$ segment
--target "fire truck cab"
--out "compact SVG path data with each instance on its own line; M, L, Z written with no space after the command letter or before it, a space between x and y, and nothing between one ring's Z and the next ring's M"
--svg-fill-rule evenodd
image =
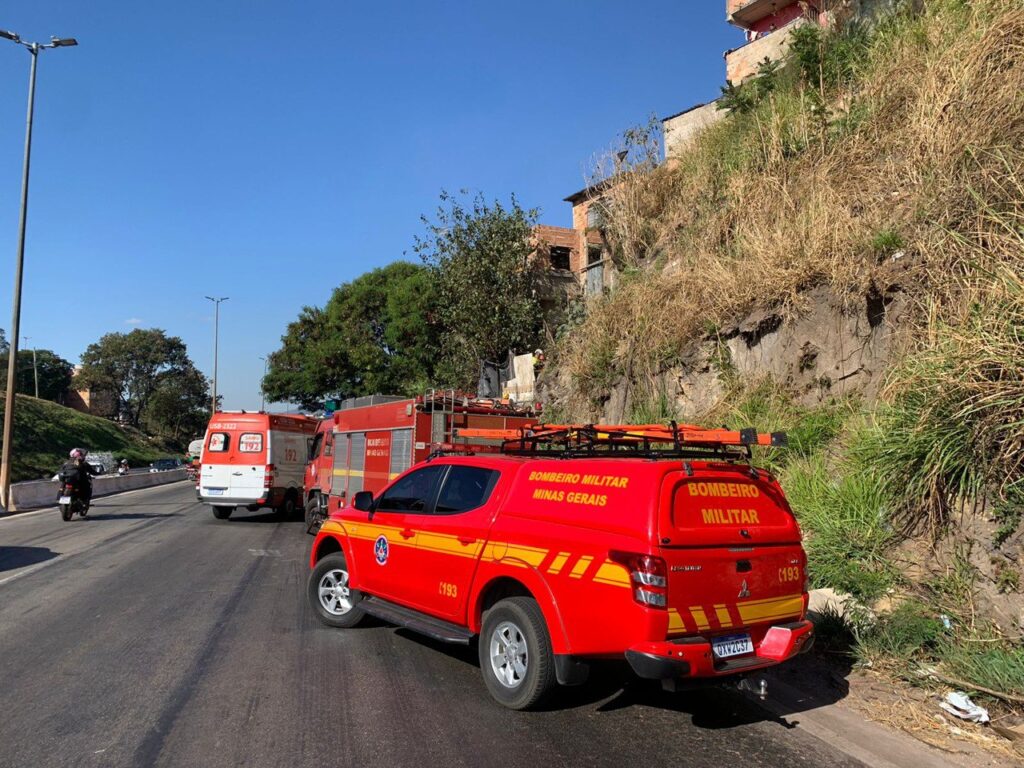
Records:
M307 527L314 528L326 517L330 503L339 509L356 493L363 490L376 492L415 463L422 461L435 451L499 448L501 440L456 436L460 429L513 429L534 424L537 420L534 410L499 400L481 399L448 390L430 392L415 398L376 395L345 400L331 416L321 421L311 444L304 482L304 501Z
M506 431L502 453L437 456L406 470L375 494L360 487L346 506L333 505L312 546L307 593L311 606L325 625L351 628L367 613L443 641L468 644L476 640L484 682L496 701L515 710L535 706L555 685L584 683L592 659L624 659L640 677L664 680L667 688L697 680L729 680L784 661L810 647L813 627L806 619L806 562L799 527L776 479L749 463L751 444L781 443L781 436L649 425L543 427ZM466 429L463 435L485 437L495 431Z

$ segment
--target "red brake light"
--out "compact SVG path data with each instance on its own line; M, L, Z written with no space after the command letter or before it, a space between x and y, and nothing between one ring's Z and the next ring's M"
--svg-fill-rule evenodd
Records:
M268 464L265 469L264 484L264 488L268 489L272 487L273 483L273 474L275 470L275 465L271 464Z
M662 608L667 607L667 566L664 559L651 555L613 551L608 554L611 560L623 566L629 571L633 592L633 597L636 602L647 607Z

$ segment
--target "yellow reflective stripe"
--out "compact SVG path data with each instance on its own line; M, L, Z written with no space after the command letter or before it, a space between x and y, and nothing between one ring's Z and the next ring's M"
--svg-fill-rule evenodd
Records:
M443 534L419 531L416 538L417 547L425 550L465 557L475 558L480 554L483 544L478 542L466 545L459 542L457 537Z
M714 607L718 621L722 627L732 627L732 620L728 611L725 605L721 604L722 605L715 605Z
M580 579L589 566L593 559L591 556L581 556L571 570L570 577Z
M347 469L335 469L332 474L336 477L363 477L365 473L361 470Z
M506 559L515 560L520 560L534 567L539 567L548 554L550 550L536 548L532 547L509 544L504 558L501 559L503 563Z
M786 597L742 603L738 603L737 607L741 618L744 623L750 623L766 621L795 616L799 616L803 609L803 595L792 595Z
M606 560L599 568L593 579L596 582L616 586L629 588L630 583L630 578L628 573L623 566L614 563Z
M685 624L680 612L673 608L668 610L669 620L668 631L673 632L685 630Z
M558 575L572 553L560 552L554 559L549 567L548 572L553 575Z
M689 609L699 629L704 630L710 627L706 614L701 606L691 606Z

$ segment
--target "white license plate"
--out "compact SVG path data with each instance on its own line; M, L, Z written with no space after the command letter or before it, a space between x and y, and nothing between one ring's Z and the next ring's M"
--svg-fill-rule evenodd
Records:
M59 505L70 505L72 502L72 498L69 496L61 496L59 500Z
M223 495L226 489L214 488L207 488L206 491L208 495L215 496Z
M749 634L740 634L713 638L712 641L713 652L716 658L726 658L751 653L754 651L753 645Z

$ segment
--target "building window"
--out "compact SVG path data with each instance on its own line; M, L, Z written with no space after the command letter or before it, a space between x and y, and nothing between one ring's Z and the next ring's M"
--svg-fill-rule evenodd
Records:
M603 258L603 252L601 246L595 245L589 245L587 251L587 267L601 262Z
M605 219L603 206L599 200L595 200L588 206L586 214L587 228L598 228L604 226Z
M563 246L553 246L549 248L550 264L552 269L570 271L570 263L571 249Z

